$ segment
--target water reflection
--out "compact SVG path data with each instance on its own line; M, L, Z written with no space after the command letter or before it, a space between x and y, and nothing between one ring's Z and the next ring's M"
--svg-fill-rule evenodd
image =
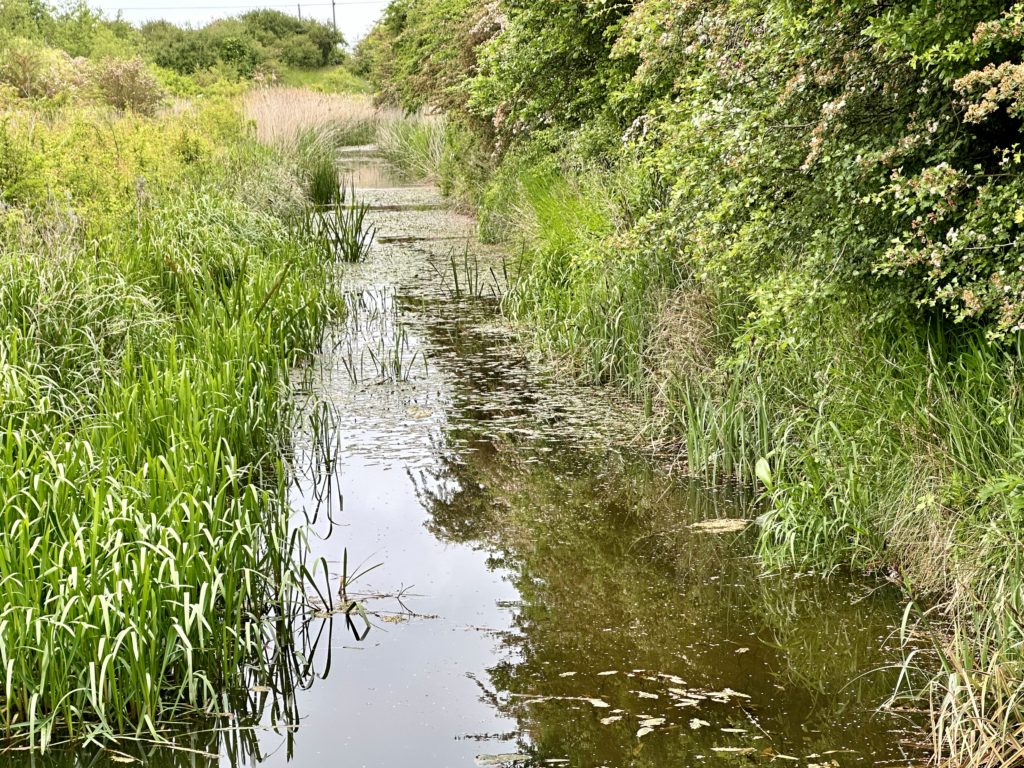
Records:
M397 186L377 164L364 175L382 189L367 190L380 239L369 262L349 270L343 286L351 313L319 364L296 377L313 396L306 427L296 435L295 480L291 495L298 528L308 533L313 606L293 625L281 626L267 648L281 669L225 701L222 713L163 747L127 741L117 748L127 757L157 766L462 766L509 763L534 766L887 765L915 763L919 730L896 714L875 711L893 689L896 652L890 636L900 617L896 594L854 581L762 572L750 556L753 532L710 534L689 527L698 520L752 516L745 498L672 480L629 449L629 408L605 392L569 387L556 372L531 363L496 317L495 294L502 290L500 253L469 250L473 221L440 210L436 190ZM13 761L50 766L109 765L114 752L90 748ZM346 625L347 599L359 598L373 627L361 642ZM465 291L475 275L493 278L494 291Z
M505 445L445 469L458 477L456 493L430 499L431 528L442 537L486 544L494 566L508 569L521 598L512 629L501 637L510 657L491 665L482 681L488 701L515 720L535 760L569 759L572 765L670 765L731 764L741 759L792 756L811 763L823 756L842 765L887 764L907 757L900 742L915 735L899 718L872 712L894 689L893 655L884 649L898 606L893 595L869 594L868 586L762 574L750 557L749 534L717 536L689 530L692 521L735 513L737 500L692 486L677 486L649 468L566 449L543 462L523 461L515 449Z

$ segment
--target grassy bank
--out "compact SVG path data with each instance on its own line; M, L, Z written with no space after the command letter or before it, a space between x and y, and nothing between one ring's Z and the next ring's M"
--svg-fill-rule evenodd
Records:
M941 670L921 696L933 707L936 759L964 765L1014 765L1024 760L1024 578L1022 337L1024 265L1021 248L1020 110L1016 86L1024 9L999 3L813 4L641 0L623 4L484 3L473 0L397 0L358 52L383 97L412 110L433 105L449 115L432 170L461 201L477 208L484 238L507 241L523 252L506 309L548 354L563 359L585 381L621 385L647 407L652 438L693 475L755 484L766 498L759 549L768 565L867 570L897 581L924 607L917 613L935 632Z
M270 649L288 647L281 619L301 607L304 597L301 538L289 530L287 444L294 425L289 374L319 349L325 327L344 310L332 287L339 264L366 254L358 206L340 194L333 123L303 126L302 137L261 142L274 115L262 115L257 129L236 98L210 95L172 101L146 64L130 59L78 60L38 44L17 71L9 47L0 58L0 95L6 115L0 128L0 433L0 675L0 734L14 744L43 748L57 741L157 735L183 716L220 712L253 681L272 686L278 662ZM51 82L47 91L18 87L18 72L29 73L23 84Z

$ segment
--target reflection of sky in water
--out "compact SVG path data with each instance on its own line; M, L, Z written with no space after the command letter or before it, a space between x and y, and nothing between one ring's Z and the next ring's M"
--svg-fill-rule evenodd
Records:
M302 728L294 741L293 759L301 763L330 758L348 766L471 765L476 754L515 751L516 724L481 697L488 666L517 657L495 635L513 630L512 612L519 595L504 569L487 564L491 554L469 544L447 543L430 532L421 494L425 487L445 495L458 488L438 464L439 454L458 460L476 449L462 441L446 442L464 420L479 434L561 437L567 427L552 415L576 411L574 421L594 423L592 404L571 389L550 387L550 397L543 402L534 396L543 379L526 365L506 329L494 322L494 307L466 299L455 302L451 258L454 253L462 291L475 262L465 258L473 227L470 219L438 210L435 190L415 188L377 192L377 244L372 260L347 271L342 288L348 296L349 318L330 344L336 352L312 373L313 391L331 403L340 463L336 490L344 501L344 511L330 515L341 524L325 539L313 541L314 552L339 570L343 549L347 549L350 570L382 564L351 587L354 594L409 592L403 603L422 617L395 624L378 621L364 643L357 645L350 634L335 633L336 672L301 695ZM379 360L398 349L408 380L397 381L383 372ZM501 263L485 251L479 260L488 260L486 290L498 285ZM311 510L318 504L307 486L293 495L295 507ZM390 598L371 600L368 607L390 611L398 608ZM267 734L261 741L268 752L284 738ZM280 748L269 763L285 762L287 749ZM439 240L407 240L408 231ZM473 336L474 344L458 345L459 335ZM550 410L543 419L536 409L542 405ZM391 210L410 205L418 210Z
M301 765L391 766L408 765L471 765L474 755L489 750L467 736L513 731L514 724L498 716L492 708L479 701L479 690L465 672L484 669L493 661L497 642L488 630L509 628L510 612L498 606L518 597L510 583L486 568L486 554L466 546L443 544L424 528L425 515L411 478L402 470L352 456L344 461L338 486L344 498L343 524L327 540L313 543L317 552L333 561L340 561L343 547L348 549L351 568L383 563L352 586L356 593L394 592L406 587L411 594L404 600L411 610L439 618L415 618L401 625L380 621L361 645L336 621L334 673L302 694L300 709L305 719L295 742L294 759ZM393 600L371 600L370 608L394 609ZM277 739L269 735L261 740L268 749ZM269 764L283 763L285 755L277 753Z

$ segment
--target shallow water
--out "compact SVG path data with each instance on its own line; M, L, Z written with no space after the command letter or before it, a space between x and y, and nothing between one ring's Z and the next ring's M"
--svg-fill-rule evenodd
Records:
M320 430L298 435L293 501L298 525L310 521L312 552L330 565L320 596L337 608L341 578L378 565L347 584L346 598L358 599L368 613L369 633L361 616L325 615L308 623L297 642L309 661L292 688L274 691L255 681L249 698L262 717L237 727L182 736L174 750L126 743L124 752L153 765L378 766L710 766L759 765L828 766L917 765L922 734L904 714L877 711L895 686L900 608L897 595L877 584L796 574L767 575L751 557L754 530L713 534L690 526L709 519L749 517L753 512L736 494L673 480L630 448L631 409L604 391L574 387L524 353L496 313L506 280L500 252L474 245L472 220L447 211L433 187L402 186L379 161L354 152L352 160L378 232L371 260L346 272L343 287L351 312L320 361L296 377L319 406ZM45 764L110 764L111 752L85 749L32 761Z

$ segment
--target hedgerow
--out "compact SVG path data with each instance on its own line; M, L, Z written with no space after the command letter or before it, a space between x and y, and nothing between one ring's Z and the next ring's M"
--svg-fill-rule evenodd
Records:
M1023 622L1024 584L1014 552L1024 531L1017 509L1024 447L1021 346L1024 317L1021 96L1024 91L1024 4L965 0L755 2L751 0L477 0L397 0L358 53L384 97L410 108L433 104L448 113L450 142L475 171L446 185L463 190L487 166L491 173L463 198L477 203L484 235L528 242L507 308L547 352L574 361L582 377L621 384L647 405L655 436L681 453L690 472L758 484L765 500L760 552L768 562L850 566L888 573L912 593L946 609L941 648L946 673L935 677L936 752L981 765L1020 760ZM459 165L447 162L445 174L459 176Z

